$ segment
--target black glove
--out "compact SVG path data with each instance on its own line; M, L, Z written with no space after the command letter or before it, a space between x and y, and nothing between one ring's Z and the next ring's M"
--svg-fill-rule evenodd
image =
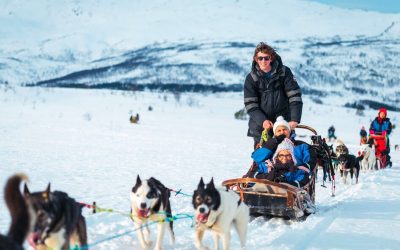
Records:
M287 169L285 169L285 165L279 162L276 162L274 165L275 172L276 171L279 175L279 173L287 171Z
M283 134L275 137L278 143L279 144L287 137Z
M297 169L297 168L294 164L293 162L289 162L289 163L284 164L287 165L287 169L288 168L290 173L294 173Z
M265 142L263 142L262 147L266 148L272 151L275 151L279 143L275 137L271 138Z
M286 137L286 136L282 134L283 135L281 135L277 137L273 137L268 140L269 141L263 142L262 147L266 148L272 151L275 151L278 146Z

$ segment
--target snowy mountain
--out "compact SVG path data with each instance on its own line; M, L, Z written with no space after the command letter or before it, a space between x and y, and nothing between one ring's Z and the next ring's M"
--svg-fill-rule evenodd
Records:
M329 101L330 97L344 98L344 102L351 106L370 105L372 100L387 103L389 109L395 109L400 100L398 91L392 90L400 87L398 56L400 52L400 14L386 14L357 10L340 9L312 2L288 0L280 1L197 1L188 5L179 0L137 1L56 1L42 0L27 2L21 0L0 2L0 22L6 24L0 27L0 83L19 84L34 86L105 88L136 90L149 89L180 91L241 91L243 81L250 68L252 54L258 41L266 41L276 48L287 66L292 69L305 93L312 96L317 103Z

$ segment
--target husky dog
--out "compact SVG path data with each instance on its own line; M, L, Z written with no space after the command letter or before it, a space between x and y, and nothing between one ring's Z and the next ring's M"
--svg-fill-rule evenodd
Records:
M340 140L339 141L338 139L337 144L335 151L337 157L338 157L343 154L349 154L349 151L345 144Z
M30 228L30 223L29 225L30 218L29 211L26 203L21 193L19 187L22 180L28 180L26 176L22 174L11 176L6 183L4 196L6 204L9 210L11 217L11 224L7 235L0 235L0 249L5 250L23 250L23 244L29 232Z
M147 223L149 221L158 221L157 226L158 230L156 244L154 249L162 249L163 238L166 224L169 223L167 228L170 233L171 243L174 244L175 240L173 229L173 223L170 202L169 198L170 196L170 190L164 186L161 182L154 178L147 179L142 181L138 174L136 182L131 191L130 197L131 199L131 217L138 229L138 236L140 243L142 249L150 249L152 245L152 241L150 239L150 232Z
M372 143L372 145L366 144L361 144L359 152L360 152L360 154L363 158L361 161L360 165L361 169L366 170L375 170L376 162L375 147Z
M341 154L338 158L339 164L339 168L342 179L344 184L347 184L347 180L348 172L350 172L351 180L353 183L353 173L355 176L355 181L357 185L358 181L358 180L360 168L359 162L361 157L355 157L354 155L348 154Z
M331 162L334 170L336 172L338 168L338 163L337 156L334 149L333 148L333 144L332 144L327 147L328 151L329 154L331 158Z
M41 192L30 193L28 188L25 184L24 191L25 199L29 207L33 210L34 218L31 220L33 225L33 231L30 238L30 243L34 248L47 249L45 248L67 250L76 247L87 247L87 236L85 219L82 214L82 206L73 199L69 197L66 193L59 191L50 192L50 184L49 182L47 189Z
M241 201L239 195L233 191L228 189L215 189L213 178L205 187L202 177L197 188L194 192L192 200L193 206L195 210L195 219L197 225L195 235L195 244L197 248L203 250L208 248L203 245L202 241L205 230L210 230L213 232L214 240L214 249L219 249L219 239L222 238L223 249L226 250L230 248L230 235L231 225L233 224L238 233L242 249L246 248L245 247L246 236L249 219L249 207Z

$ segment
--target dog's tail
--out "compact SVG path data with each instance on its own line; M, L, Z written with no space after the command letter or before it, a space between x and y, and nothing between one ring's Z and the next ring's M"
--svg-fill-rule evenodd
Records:
M18 245L22 246L25 239L29 231L30 224L28 209L27 205L23 196L22 195L19 187L21 182L28 179L25 174L16 174L9 178L6 184L4 191L4 195L6 204L10 212L11 218L11 223L8 234L8 237L15 241Z
M83 215L80 215L79 218L77 226L77 232L79 240L79 242L80 246L87 250L89 249L87 245L88 243L86 225L86 221Z

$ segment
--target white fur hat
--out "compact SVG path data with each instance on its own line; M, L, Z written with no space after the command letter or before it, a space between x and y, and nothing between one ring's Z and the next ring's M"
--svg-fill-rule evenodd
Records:
M276 160L276 159L280 151L285 150L291 151L290 152L292 156L292 159L295 165L296 165L296 160L294 156L294 145L292 141L290 139L286 138L278 145L278 146L276 150L274 155L273 156L273 160L275 164Z
M273 132L275 135L275 132L278 126L284 126L288 128L289 132L291 131L289 124L282 116L278 116L280 117L277 117L276 121L273 126Z

